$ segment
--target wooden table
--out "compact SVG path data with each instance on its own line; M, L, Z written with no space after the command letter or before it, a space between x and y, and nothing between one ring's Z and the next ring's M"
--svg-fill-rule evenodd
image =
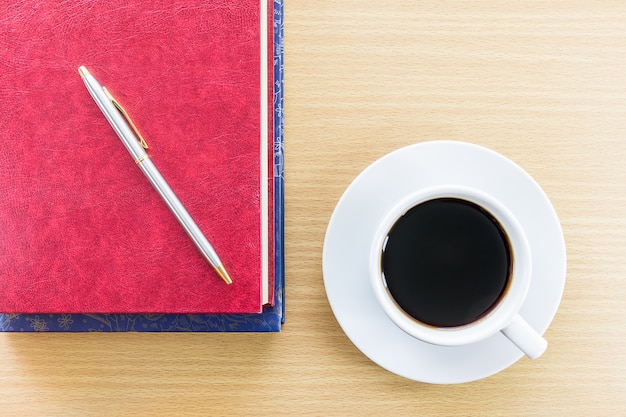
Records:
M626 167L626 5L623 1L441 2L346 0L306 0L286 2L286 242L287 322L281 334L0 334L0 416L171 415L360 415L611 416L626 415ZM499 374L474 383L446 386L428 385L401 378L375 365L353 346L337 324L326 299L321 272L322 245L327 222L341 194L360 171L381 156L404 145L439 139L461 140L487 146L511 158L534 176L553 202L563 226L568 252L568 273L563 302L546 336L550 343L549 351L536 362L524 358Z

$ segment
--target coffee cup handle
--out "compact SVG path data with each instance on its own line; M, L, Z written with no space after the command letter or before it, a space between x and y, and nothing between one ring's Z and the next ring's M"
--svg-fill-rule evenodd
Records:
M523 352L531 359L536 359L544 353L547 347L547 341L540 335L520 316L516 315L512 322L508 326L500 331Z

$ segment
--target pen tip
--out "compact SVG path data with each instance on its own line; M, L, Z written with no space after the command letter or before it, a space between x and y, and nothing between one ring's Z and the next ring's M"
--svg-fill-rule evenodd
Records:
M232 280L225 269L221 264L220 266L216 267L215 270L224 281L225 282L230 285L231 283L232 285Z
M78 71L82 78L89 74L89 72L85 66L80 66L78 69Z

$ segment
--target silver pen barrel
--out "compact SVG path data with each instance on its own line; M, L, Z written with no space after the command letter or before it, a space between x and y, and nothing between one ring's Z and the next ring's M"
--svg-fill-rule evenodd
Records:
M136 163L162 198L170 210L207 261L209 262L224 281L228 284L233 283L214 249L150 159L146 151L147 145L126 112L121 106L99 82L89 72L85 67L81 66L79 71L90 94Z
M153 163L149 158L144 158L138 165L167 205L183 228L206 259L216 269L221 266L218 256L214 249L180 201L169 186Z

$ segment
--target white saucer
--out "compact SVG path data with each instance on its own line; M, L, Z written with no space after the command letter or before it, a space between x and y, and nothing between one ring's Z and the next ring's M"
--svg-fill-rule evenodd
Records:
M522 169L510 160L486 148L462 142L438 141L423 143L400 149L378 160L361 173L346 190L337 205L328 225L323 252L323 270L325 287L331 307L340 325L352 342L370 359L384 368L401 376L422 382L448 384L474 381L500 372L524 356L511 342L499 333L484 341L470 345L455 347L435 346L416 339L403 332L387 317L377 302L370 286L367 257L376 227L387 210L408 193L424 187L451 183L475 187L491 194L507 206L525 229L531 248L533 263L533 276L530 290L520 313L530 325L543 335L554 316L561 299L565 283L566 261L565 245L560 224L551 203L537 183Z

